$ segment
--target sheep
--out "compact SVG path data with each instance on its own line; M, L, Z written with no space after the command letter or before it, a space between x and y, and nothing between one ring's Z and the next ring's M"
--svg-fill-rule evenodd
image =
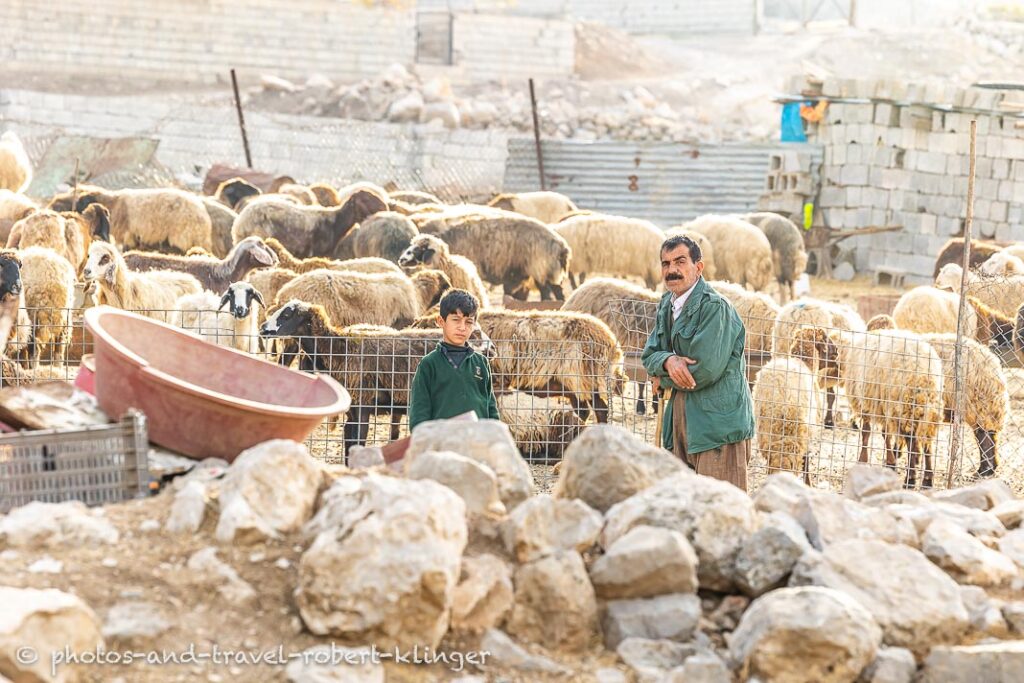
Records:
M276 191L278 194L293 197L299 204L307 206L320 206L316 194L311 191L308 187L295 183L284 183Z
M420 234L415 224L407 216L391 211L376 213L354 227L342 240L336 252L337 258L348 259L356 257L378 257L397 263L399 258L409 246L413 238Z
M361 323L402 327L411 324L423 311L417 290L410 278L402 274L367 274L350 271L339 271L323 269L301 274L281 288L276 298L278 304L296 299L324 307L331 321L341 327Z
M565 449L585 428L585 424L567 402L558 398L540 396L518 391L496 393L498 411L507 425L521 453L528 458L560 459Z
M937 429L943 418L943 367L937 352L918 334L901 330L879 330L872 333L835 331L823 342L817 342L813 369L818 376L835 374L839 377L851 410L860 426L861 437L860 462L868 462L868 445L873 422L882 428L885 445L887 466L894 468L901 445L905 445L909 454L905 487L915 487L918 456L924 455L923 488L931 488L933 481L932 456ZM820 338L815 327L797 332L796 339L812 334Z
M1004 249L996 252L982 263L977 269L978 274L985 277L993 277L1024 274L1024 262L1018 257Z
M254 202L242 210L232 229L233 240L237 242L249 236L274 237L294 255L301 258L316 256L334 256L340 241L351 228L375 213L386 210L386 202L384 198L366 191L357 191L339 207L301 206L274 199Z
M770 354L772 350L773 327L780 308L771 297L759 292L753 292L733 283L712 281L710 285L729 301L740 317L746 331L745 352L750 355L765 356Z
M956 237L949 240L940 250L933 269L933 278L938 278L941 269L948 264L963 265L964 237ZM970 258L969 269L975 269L995 253L1001 250L1000 246L994 243L980 240L972 240Z
M422 269L409 276L417 293L420 304L420 315L424 314L439 304L441 299L446 292L453 288L452 282L446 274L441 271L433 269Z
M764 290L773 279L774 271L771 245L762 230L747 222L733 217L712 215L706 215L682 225L683 229L697 232L706 236L714 249L716 277L745 286L756 291Z
M252 284L247 282L237 282L231 284L221 298L218 306L218 310L227 305L228 311L234 320L234 347L254 354L259 351L259 319L256 304L265 311L265 300Z
M808 255L805 249L803 235L794 222L778 214L769 212L758 212L739 216L738 217L751 223L763 231L771 246L775 276L780 286L780 300L784 303L796 298L795 283L804 273L808 262Z
M36 211L40 208L34 201L24 195L0 188L0 242L6 243L14 224Z
M278 293L283 286L296 278L299 274L289 269L277 267L254 270L249 273L244 280L251 285L261 296L264 301L273 303L276 299Z
M6 349L11 356L23 355L28 341L31 328L31 323L25 308L25 295L21 272L22 264L19 256L15 250L0 250L0 304L4 304L5 313L12 304L17 300L16 319L8 333ZM6 373L1 379L6 378Z
M892 317L896 328L921 333L956 333L960 302L959 295L948 291L922 285L903 294L894 308ZM991 342L1000 345L1012 343L1014 320L1002 315L973 296L968 296L962 333L966 336L986 345Z
M963 420L973 431L980 453L979 477L989 477L994 475L999 463L997 448L1000 433L1010 412L1010 399L1007 387L1007 380L998 357L981 344L969 339L963 339L963 350L960 369L964 387ZM955 383L955 366L956 334L925 334L921 337L932 346L942 362L944 418L946 422L952 422L956 406Z
M556 192L548 191L498 194L489 202L488 206L521 214L548 224L555 223L567 214L578 210L576 205L566 196Z
M371 182L365 181L358 181L342 187L337 190L340 204L344 204L349 198L359 194L363 194L368 193L384 200L386 204L390 201L389 193L381 186Z
M24 147L14 131L6 131L0 137L0 190L4 189L16 192L24 192L30 184L32 179L32 166Z
M571 293L562 306L561 311L571 311L592 315L606 324L628 356L638 358L654 325L655 312L661 297L654 292L629 282L610 278L592 278ZM647 381L638 382L636 414L646 414L646 402L645 398ZM656 413L658 405L655 399L653 406Z
M145 272L157 270L183 272L194 276L204 288L213 292L223 292L234 282L240 280L255 268L276 267L278 263L278 256L258 237L248 237L236 244L225 258L217 259L212 256L185 256L133 251L122 255L126 264L132 271Z
M368 273L403 274L403 270L394 263L384 259L370 257L341 260L318 257L313 257L302 259L297 258L275 238L268 238L265 243L270 250L277 256L280 267L288 269L300 274L322 269L339 270L347 270Z
M884 329L896 329L897 325L894 318L888 314L876 314L867 321L866 326L866 332L874 331Z
M1002 277L984 278L969 270L967 274L967 293L1004 316L1011 317L1015 316L1018 307L1024 299L1024 275L1017 275ZM946 264L940 271L935 282L935 287L959 293L961 289L962 267L955 264Z
M66 346L70 338L70 314L74 304L76 271L64 257L50 249L42 247L29 247L20 251L22 277L25 310L28 314L31 326L24 352L33 368L38 367L41 356L47 358L49 362L63 365L66 357Z
M86 208L82 214L71 212L57 213L51 210L40 210L19 221L12 229L7 242L8 248L24 248L36 246L49 248L65 258L74 268L77 274L83 267L88 254L89 247L93 239L108 240L110 224L107 209L101 205L93 205Z
M866 327L863 321L857 313L845 305L808 298L801 298L782 307L777 314L772 327L772 355L787 355L787 350L791 348L799 330L806 326L849 332L864 332ZM838 382L838 377L826 376L819 379L826 392L826 412L823 425L830 428L834 426L833 408L835 400L835 388Z
M211 221L212 254L219 258L224 258L230 251L233 245L231 230L234 222L237 218L237 213L214 198L203 196L202 201Z
M327 373L346 387L351 397L351 407L346 416L344 439L346 448L365 443L371 415L387 413L392 415L392 440L398 439L397 418L406 411L412 379L421 359L436 347L442 336L439 329L396 330L372 325L356 325L349 327L335 327L324 307L296 299L290 300L271 311L260 329L261 337L296 340L315 371Z
M330 185L323 183L316 183L309 186L309 190L314 196L318 205L325 207L335 207L341 205L341 199L336 189Z
M127 310L138 311L152 318L168 322L168 311L173 308L176 300L182 295L202 292L202 286L194 276L180 272L157 271L135 273L128 268L120 252L111 244L95 240L90 246L89 256L82 275L86 281L97 281L99 289L98 302Z
M678 235L687 237L696 242L701 252L701 259L704 264L702 275L708 281L715 280L717 276L717 270L715 266L714 250L710 241L705 235L691 230L686 230L680 226L676 226L667 230L663 238L667 239Z
M540 292L541 299L564 299L560 285L570 264L571 250L566 240L542 222L513 213L489 208L484 212L468 211L456 206L454 211L435 214L418 226L421 233L438 235L447 243L451 252L468 258L475 263L482 278L487 281L502 284L504 291L525 298L524 286L531 279Z
M263 194L259 188L240 177L236 177L223 181L217 188L213 197L236 212L244 208L243 200L252 197L257 197Z
M406 251L399 257L398 264L405 269L422 266L439 270L449 278L452 287L464 290L475 296L483 308L489 305L488 292L481 279L474 264L468 259L462 256L450 253L448 246L442 239L434 235L424 234L414 238Z
M432 194L427 192L411 190L405 190L388 193L393 201L399 201L407 205L413 206L425 204L444 204L439 198Z
M172 188L108 190L100 188L92 188L79 193L74 208L80 213L93 204L101 204L109 210L111 235L116 242L129 249L165 250L183 253L195 245L212 252L212 221L201 199L193 194ZM61 202L63 197L59 195L51 202L50 209Z
M1016 257L1024 261L1024 243L1017 242L1003 248L1002 251L1011 256Z
M808 465L810 439L813 426L821 423L822 399L817 375L811 371L813 363L806 363L803 358L812 358L815 351L814 340L795 340L789 355L772 359L759 370L755 378L752 394L757 429L756 433L757 447L767 463L769 473L783 470L803 473L805 483L810 484ZM818 328L818 333L824 338L824 332Z
M599 273L623 277L638 277L652 290L661 282L660 249L666 235L657 227L648 221L604 214L593 214L573 217L554 226L555 231L566 240L573 254L569 264L570 281L575 288L577 281L575 276L579 276L579 282L584 281L587 273Z
M259 341L256 308L253 301L263 307L263 299L250 283L234 283L219 297L209 291L181 296L175 302L174 324L192 332L213 343L255 354L259 351ZM228 311L221 311L226 305L230 307Z

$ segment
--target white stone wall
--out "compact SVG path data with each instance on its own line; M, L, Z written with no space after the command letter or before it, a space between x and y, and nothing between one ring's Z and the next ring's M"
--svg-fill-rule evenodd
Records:
M453 60L465 80L497 80L534 77L568 76L573 72L575 64L575 34L571 22L494 14L455 13L453 27Z

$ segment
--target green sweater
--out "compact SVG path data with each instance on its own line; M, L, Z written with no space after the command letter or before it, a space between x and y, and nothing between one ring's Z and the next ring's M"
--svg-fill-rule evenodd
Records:
M500 420L492 387L490 368L486 358L473 350L460 364L458 368L454 367L439 343L436 349L425 356L418 366L412 385L408 417L410 432L420 423L432 420L450 418L473 410L479 418Z

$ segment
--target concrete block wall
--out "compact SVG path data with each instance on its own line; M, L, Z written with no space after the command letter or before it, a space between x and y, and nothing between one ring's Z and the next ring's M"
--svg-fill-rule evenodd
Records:
M340 81L352 81L378 73L392 63L411 63L415 57L416 33L414 9L370 8L358 2L331 0L181 0L172 3L131 0L63 0L58 3L33 0L5 0L0 3L0 61L6 65L63 74L96 73L107 76L212 82L224 79L230 67L303 79L313 73L321 73Z
M485 198L502 187L507 155L507 134L495 131L448 130L429 125L374 123L340 119L248 112L246 120L254 166L266 171L291 175L302 182L328 181L339 185L360 180L429 190L450 198ZM233 108L223 105L214 106L197 102L176 102L160 96L102 97L54 94L20 90L0 90L0 131L10 129L27 138L69 134L102 137L140 136L160 140L156 159L176 173L203 173L215 161L244 166L244 155Z
M904 225L903 231L851 238L847 244L856 248L857 268L869 270L881 265L907 270L909 282L930 282L936 253L951 236L962 234L966 210L969 163L969 124L973 117L978 123L976 191L973 236L1002 241L1024 241L1024 131L1014 124L1022 120L994 110L988 113L944 111L925 105L904 105L875 101L866 103L831 103L825 119L814 130L810 140L824 144L823 181L818 207L831 228L862 228L873 225Z
M453 62L461 69L463 77L470 80L482 80L536 77L558 77L571 75L575 66L575 34L573 24L565 21L493 14L455 13L453 24Z

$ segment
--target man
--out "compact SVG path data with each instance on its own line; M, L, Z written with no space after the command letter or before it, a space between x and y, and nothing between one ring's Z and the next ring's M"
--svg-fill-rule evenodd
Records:
M661 268L666 291L657 308L655 326L642 353L643 364L652 377L657 377L661 388L672 390L663 416L662 443L699 474L727 481L744 490L747 486L747 468L754 429L752 402L747 382L744 355L745 330L738 315L729 302L705 282L701 275L704 266L699 246L687 236L672 236L663 243L660 250Z

